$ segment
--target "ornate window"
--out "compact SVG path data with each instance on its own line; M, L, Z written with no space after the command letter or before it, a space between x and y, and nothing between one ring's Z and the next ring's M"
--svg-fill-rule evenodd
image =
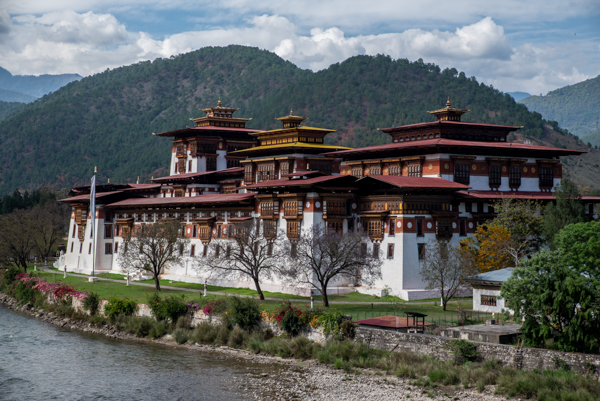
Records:
M368 233L371 238L378 238L382 237L383 233L383 226L382 221L378 220L368 220Z
M327 230L330 232L335 232L342 233L343 231L343 221L339 220L329 220L326 222Z
M401 176L402 174L402 170L400 166L398 165L393 165L388 168L388 175L393 176Z
M389 219L389 235L391 236L395 235L395 230L396 220L394 219Z
M352 175L358 178L362 178L363 176L363 169L361 165L356 166L352 167L351 175Z
M540 167L539 172L539 186L545 188L552 188L553 186L554 181L553 172L553 168L551 167Z
M421 164L409 164L407 170L409 178L410 177L421 177Z
M454 168L454 181L460 183L467 185L469 184L470 178L470 168L469 164L463 163L455 163Z
M272 238L276 237L277 231L277 221L265 220L263 220L263 227L264 237L267 238Z
M489 186L492 188L496 188L500 186L501 184L501 166L499 165L490 165L489 168Z
M452 236L452 222L448 221L438 221L436 225L437 225L437 237L440 238L451 238Z
M382 170L380 165L371 165L370 168L369 175L381 175Z
M299 221L295 220L287 220L287 235L289 239L296 239L299 237L300 233L300 226Z
M520 165L514 165L509 167L509 186L511 189L515 189L521 186L521 169Z

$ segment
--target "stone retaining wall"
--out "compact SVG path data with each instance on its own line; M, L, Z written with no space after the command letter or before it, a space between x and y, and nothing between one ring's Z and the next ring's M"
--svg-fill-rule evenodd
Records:
M429 356L445 361L454 359L452 352L444 347L450 343L452 339L434 335L401 333L396 331L358 327L356 340L365 342L375 348L388 351L407 351ZM522 369L527 370L552 370L556 368L553 359L558 357L567 363L572 370L583 374L588 373L590 364L596 367L596 372L600 371L600 355L563 352L542 349L522 347L523 355ZM497 359L505 365L512 365L516 347L511 345L486 343L471 341L475 344L482 359Z

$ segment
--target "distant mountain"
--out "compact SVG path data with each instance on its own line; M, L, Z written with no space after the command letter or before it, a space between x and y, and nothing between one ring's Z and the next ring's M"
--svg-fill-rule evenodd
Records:
M71 83L33 103L27 105L0 123L0 196L17 188L32 189L43 183L65 187L86 183L98 165L98 182L132 182L138 175L143 180L166 174L171 154L170 141L150 134L190 126L190 118L205 115L199 108L214 106L220 95L224 106L240 108L235 116L251 118L248 128L271 129L281 126L274 118L289 114L291 107L295 114L310 118L305 125L336 129L335 133L328 135L326 142L355 147L389 143L391 138L376 129L434 120L427 111L444 107L448 95L453 106L470 109L463 120L497 124L523 125L516 138L527 137L537 141L548 141L564 146L584 146L558 127L557 123L545 121L539 113L529 111L510 96L468 77L454 69L441 70L437 65L379 56L356 56L316 73L301 69L270 52L242 46L208 47L172 58L144 62L107 71ZM598 186L600 173L594 173L589 184Z
M545 96L531 96L519 102L526 105L529 110L541 113L545 119L557 121L562 127L567 129L574 134L582 137L596 131L600 131L600 76L572 85L557 89L549 93Z
M12 114L14 114L16 111L25 106L25 103L15 102L8 102L0 101L0 121L4 120L5 119Z
M23 93L29 95L35 99L43 96L48 93L55 91L68 83L83 78L78 74L68 74L50 75L46 74L38 76L28 75L13 75L6 69L0 67L0 88L3 89ZM1 99L2 100L8 101L9 100Z
M0 101L7 102L12 102L29 103L35 101L37 98L33 96L23 93L10 90L2 89L0 87Z
M516 102L517 101L518 101L528 97L531 96L529 93L523 92L505 92L514 98Z

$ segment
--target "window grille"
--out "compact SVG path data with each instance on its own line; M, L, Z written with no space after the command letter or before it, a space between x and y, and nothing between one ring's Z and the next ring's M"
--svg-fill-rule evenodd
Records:
M456 163L454 167L454 181L460 183L467 185L469 184L470 178L470 168L469 164L460 163Z
M520 187L521 183L521 170L520 166L511 166L509 170L509 187L512 189Z
M550 167L540 167L539 172L540 176L539 177L540 187L553 187L553 169Z
M419 164L412 164L408 166L408 176L411 177L421 177L421 165Z
M497 187L501 185L501 166L497 165L493 165L489 166L489 186L492 187Z
M480 303L481 305L492 306L497 306L497 298L496 296L486 295L481 295Z

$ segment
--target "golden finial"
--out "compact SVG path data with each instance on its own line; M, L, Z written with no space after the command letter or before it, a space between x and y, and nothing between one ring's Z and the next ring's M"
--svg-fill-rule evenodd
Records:
M108 184L110 184L110 178L108 178Z
M154 179L152 175L151 180L153 180Z
M97 173L97 168L95 165L94 169L94 173Z
M451 104L449 96L448 95L447 104L446 102L446 107L449 107L447 108L451 107Z
M219 95L218 103L218 107L221 107L222 103L221 102L220 96Z
M291 108L290 112L290 116L291 116L295 115L293 113L293 109Z

